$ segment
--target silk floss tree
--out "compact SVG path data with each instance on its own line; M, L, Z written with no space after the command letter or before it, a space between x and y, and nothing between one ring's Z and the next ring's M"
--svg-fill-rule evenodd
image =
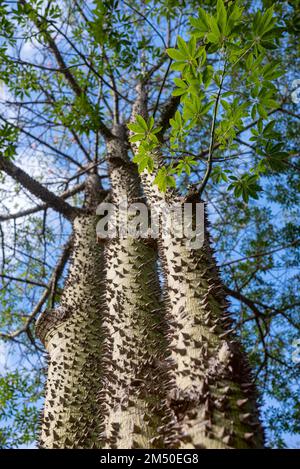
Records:
M141 12L141 2L96 2L93 11L81 1L67 6L69 30L64 27L60 6L51 3L45 8L36 3L21 0L14 11L7 6L8 20L4 25L12 47L16 45L11 26L22 15L20 27L24 34L28 28L36 35L41 46L39 61L36 66L21 58L12 61L7 49L2 54L11 74L22 72L28 83L27 95L41 101L45 126L62 127L82 156L59 149L58 155L70 164L70 180L82 180L73 189L58 195L30 176L13 161L18 137L23 134L51 149L53 145L4 115L0 118L6 125L5 150L0 157L0 169L41 201L69 221L71 235L56 269L60 277L71 252L69 272L61 293L57 293L58 275L53 277L30 324L40 311L35 330L49 355L44 409L41 418L40 446L44 448L260 448L264 446L264 432L260 422L257 392L247 357L236 333L210 239L208 217L205 212L202 245L193 245L175 231L166 237L161 223L155 236L124 233L120 222L112 236L100 235L96 228L104 213L99 210L102 202L120 207L125 199L138 210L141 204L146 207L150 218L164 207L176 207L181 212L188 203L193 209L190 226L195 225L197 207L206 202L207 187L211 180L226 183L234 198L257 199L261 190L259 179L270 169L270 153L273 159L286 158L280 134L272 131L271 115L281 109L274 81L283 74L278 62L272 59L270 51L278 49L283 29L274 9L242 8L239 2L207 2L196 11L194 2L188 2L179 20L176 13L181 2L146 2L151 11L150 19ZM259 141L261 159L254 159L237 175L236 168L224 169L215 161L241 149L239 136L249 139L249 131L254 128L260 133L269 132L269 139ZM77 192L85 195L73 206L65 200ZM24 101L21 81L12 91ZM134 217L126 212L124 224ZM132 49L130 40L134 35L137 39Z

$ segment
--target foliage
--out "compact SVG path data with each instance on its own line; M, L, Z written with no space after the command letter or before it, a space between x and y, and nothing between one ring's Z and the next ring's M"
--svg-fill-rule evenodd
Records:
M18 370L20 371L10 372L0 377L0 418L1 422L0 429L0 449L19 447L19 445L26 445L36 438L38 427L38 420L39 412L35 404L40 396L40 386L35 377L32 379L26 370Z
M268 56L267 50L280 48L279 40L284 29L279 26L272 7L263 12L259 11L245 14L237 2L230 2L229 7L225 6L223 0L218 0L214 14L209 14L202 7L198 11L198 16L189 18L191 29L187 31L190 36L188 42L178 35L177 40L177 48L168 48L166 52L173 61L170 69L181 72L180 78L176 77L173 80L176 87L172 94L180 97L181 107L176 111L174 119L170 119L171 131L170 144L172 157L176 159L177 165L170 165L160 169L155 181L161 190L176 186L173 174L181 174L185 171L190 175L190 166L186 157L176 156L176 150L187 148L190 132L198 128L207 119L213 120L210 159L216 146L225 150L233 148L236 136L251 120L258 118L257 127L259 132L268 136L268 140L260 139L259 154L267 158L252 168L253 175L229 176L232 181L228 186L228 190L234 189L233 195L238 197L242 196L244 201L248 201L249 197L258 198L257 192L262 188L256 183L260 174L264 172L267 165L275 167L287 154L281 151L280 134L272 131L272 125L269 121L269 113L279 106L276 100L276 88L272 82L283 74L279 67L279 63ZM159 142L154 140L152 134L140 134L136 123L128 126L133 133L130 142L143 142L135 161L139 163L139 172L146 170L152 172L153 166L151 156ZM240 89L225 91L226 87L230 88L230 76L240 73ZM249 93L242 94L246 85ZM221 180L224 176L220 173Z
M9 159L12 158L15 154L17 145L18 135L18 130L12 126L8 124L5 123L0 129L0 148L1 153L4 157Z

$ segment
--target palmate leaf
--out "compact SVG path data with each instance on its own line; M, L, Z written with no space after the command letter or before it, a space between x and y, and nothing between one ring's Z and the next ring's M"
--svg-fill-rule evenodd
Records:
M141 173L145 170L147 169L150 173L153 171L154 167L154 162L152 157L148 154L141 152L142 153L138 153L134 156L133 161L134 162L138 164L138 169L139 173Z
M154 119L151 115L146 123L145 119L142 116L138 115L136 117L136 121L132 123L128 123L127 126L135 135L130 136L129 140L134 143L143 141L147 138L148 140L152 142L152 147L154 147L158 142L156 135L161 129L161 127L154 128Z
M258 200L258 193L262 191L262 187L258 183L258 174L245 174L239 177L233 176L229 176L229 178L232 182L228 185L228 191L233 190L234 197L240 198L241 196L245 203L247 203L250 197Z
M242 15L243 11L243 8L242 8L235 2L231 8L228 10L230 11L227 22L226 34L228 35L230 34L239 27L240 23L240 19Z
M209 30L210 29L209 16L202 8L199 8L198 13L198 18L190 17L189 20L191 25L195 28L196 32L196 37L203 37Z
M193 52L191 53L187 43L186 43L182 37L178 36L177 39L177 43L179 52L181 53L184 58L188 58L189 56L193 56ZM194 49L194 47L192 47L192 52Z
M179 176L183 173L190 175L191 173L191 167L197 165L197 163L192 156L186 156L180 161L179 162L175 168L174 171Z
M174 70L183 72L187 70L189 74L196 75L198 64L197 59L202 56L201 63L204 63L205 59L204 52L201 47L197 49L196 36L192 35L191 39L187 42L179 36L177 39L178 49L170 48L166 50L168 54L175 62L171 66L171 70ZM177 95L177 91L176 93L173 95Z
M211 32L207 35L208 42L209 41L213 43L218 43L221 37L221 33L219 28L217 20L215 17L211 16L210 19L210 28Z

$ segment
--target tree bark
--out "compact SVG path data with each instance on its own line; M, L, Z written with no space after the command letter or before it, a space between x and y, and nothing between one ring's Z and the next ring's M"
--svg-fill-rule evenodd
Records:
M73 259L59 308L43 313L37 324L37 333L50 355L45 406L42 422L41 447L48 448L256 448L263 446L263 431L259 421L255 389L245 355L233 332L225 295L210 245L206 222L204 246L193 250L187 245L185 238L159 236L158 247L165 281L164 314L157 270L157 250L152 241L121 234L105 243L101 239L96 242L96 226L98 218L94 215L99 198L98 177L91 174L86 184L86 209L73 220L74 238ZM107 141L107 156L110 175L112 201L118 208L126 196L128 204L144 201L136 166L129 161L123 126L114 128L115 137ZM163 195L153 184L155 174L146 173L142 173L142 183L148 203L152 211L167 203L184 203L173 191ZM135 111L145 115L145 109L138 100Z
M186 239L174 236L168 238L160 237L158 244L166 284L168 332L167 337L172 360L171 364L169 404L176 415L179 427L177 446L183 448L258 448L263 446L264 436L259 420L255 389L246 357L233 331L225 295L210 245L207 220L205 216L205 241L201 248L191 249L186 245ZM163 194L153 183L159 162L155 160L156 168L151 175L145 170L142 175L142 182L151 211L157 210L163 204L182 203L182 199L177 196L173 190ZM146 97L144 91L140 89L140 94L135 106L134 112L147 118ZM195 204L201 200L190 200Z
M42 413L40 444L41 448L99 448L101 444L100 436L103 430L103 415L100 400L103 378L103 364L101 358L105 332L103 326L103 316L105 309L105 297L104 293L105 283L104 247L96 243L96 226L98 218L95 214L96 203L103 197L99 181L96 175L91 175L86 181L86 211L73 220L73 253L68 275L64 288L59 307L42 313L36 324L36 334L44 344L49 355L49 362L44 409Z
M108 339L106 343L106 380L104 384L105 422L105 440L107 448L148 448L163 447L163 437L159 429L161 417L170 424L173 417L166 405L165 395L166 369L164 360L165 344L163 332L164 318L160 301L160 291L156 265L157 258L156 249L144 239L137 239L130 235L125 234L109 241L106 252L107 274L106 296L108 311L105 323ZM126 198L129 204L143 201L137 167L129 161L124 130L123 126L115 126L114 131L118 137L108 142L107 149L110 173L112 201L118 209Z

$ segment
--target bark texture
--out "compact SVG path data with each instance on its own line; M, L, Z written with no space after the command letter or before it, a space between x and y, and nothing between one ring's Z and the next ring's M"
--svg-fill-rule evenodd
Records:
M72 261L60 305L57 309L44 312L37 322L37 334L44 343L49 355L49 364L45 406L42 420L41 447L47 448L263 448L264 438L259 419L256 392L246 357L234 333L225 294L210 244L206 218L204 246L194 249L189 246L186 239L175 235L166 238L161 234L156 247L153 240L138 238L126 233L108 241L96 238L96 207L99 200L99 180L96 174L91 174L86 182L85 209L73 219L74 244ZM128 204L144 202L144 195L151 211L157 211L162 204L182 204L186 201L194 204L200 201L196 198L182 199L173 191L162 194L153 183L155 174L143 173L141 183L136 166L129 161L124 126L114 126L114 137L107 140L107 156L111 185L111 201L118 207L127 199ZM141 91L133 112L146 116L145 97ZM165 295L161 295L157 267L157 250L161 261Z
M40 444L41 448L99 448L103 417L99 402L103 373L101 358L103 339L103 313L105 309L104 284L105 280L104 255L103 246L98 245L96 241L96 230L97 216L87 213L75 218L73 222L73 254L68 276L59 307L55 309L44 311L38 320L36 326L36 334L44 344L49 355L49 363L45 402L42 418Z
M107 448L149 448L162 447L164 441L161 423L162 418L171 425L172 415L166 404L166 365L164 361L165 345L163 330L164 326L164 318L160 301L160 292L156 266L157 255L155 248L144 239L135 239L132 235L120 235L116 238L109 241L106 251L107 273L106 295L108 312L105 322L106 334L106 357L104 393L103 400L105 407L105 430L104 437ZM126 198L129 204L142 201L140 182L136 166L129 161L124 128L116 125L114 131L118 138L108 141L107 148L110 174L112 202L119 208ZM124 224L128 215L124 213Z
M173 236L159 239L159 252L162 260L166 286L167 319L169 326L167 337L171 358L169 405L176 415L179 428L176 445L182 448L241 448L262 447L264 438L259 420L255 389L246 357L233 331L230 316L227 310L227 303L209 241L207 218L205 224L205 243L200 249L190 249L186 243L186 239ZM151 174L145 171L142 176L143 185L151 210L156 210L164 203L172 204L181 201L173 191L166 194L161 193L153 184L155 173ZM140 98L136 101L135 113L147 116L145 93L140 89ZM157 159L156 168L160 165Z

